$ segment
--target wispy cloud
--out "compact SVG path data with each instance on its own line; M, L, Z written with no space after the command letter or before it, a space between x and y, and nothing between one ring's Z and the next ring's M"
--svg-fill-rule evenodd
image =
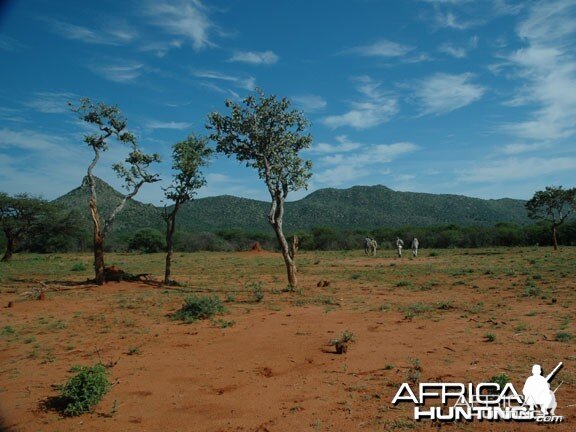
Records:
M13 148L30 151L31 150L40 151L53 150L58 148L62 138L53 135L31 131L17 131L5 128L0 130L0 148Z
M381 144L365 145L349 141L345 135L335 138L340 144L324 144L314 148L313 151L326 154L331 150L332 154L319 157L319 164L321 169L315 176L315 181L330 186L339 186L362 178L391 173L391 169L385 165L402 156L416 151L419 147L409 142L401 142L390 144Z
M144 128L152 130L159 129L182 130L189 129L192 125L192 123L183 122L179 122L169 121L170 122L152 120L145 123Z
M514 78L523 84L509 104L517 106L536 104L538 107L527 120L505 125L504 130L522 138L536 140L554 140L568 137L576 134L576 126L574 122L576 115L576 59L574 54L576 27L576 3L570 0L557 0L535 3L529 10L526 17L517 28L517 35L525 41L527 46L512 53L509 57L509 66L513 66L515 74Z
M54 19L49 19L48 21L53 29L59 34L64 37L71 40L77 40L85 43L105 45L118 45L128 43L137 38L137 32L125 23L118 21L112 21L105 27L101 29L95 30L82 26Z
M31 99L24 103L25 105L35 110L43 113L54 114L67 112L69 110L68 106L68 102L78 98L75 94L67 92L36 92Z
M157 26L167 33L174 36L181 37L192 42L193 48L197 50L216 45L211 41L211 37L216 27L209 17L209 9L199 0L183 0L165 1L149 1L145 7L144 12L149 19L151 23Z
M327 127L336 128L347 126L359 129L364 129L374 127L386 122L398 112L397 99L391 95L388 94L381 89L382 83L376 81L369 77L366 76L355 79L356 83L356 88L365 98L351 104L352 109L344 114L328 116L321 120Z
M535 143L514 143L505 145L501 148L501 152L508 155L515 155L524 153L535 152L551 147L551 144L547 142L539 142Z
M576 168L576 158L564 157L549 158L535 157L521 158L517 157L515 158L509 158L490 162L483 165L477 162L472 166L465 170L459 171L458 175L458 179L462 181L484 183L494 182L506 180L522 180L540 176L549 175L568 170L572 170Z
M142 75L144 65L140 63L120 62L110 64L94 64L88 68L102 77L110 81L121 83L127 83L133 81Z
M20 43L15 39L4 35L0 35L0 50L5 51L19 51L24 48L24 45Z
M438 73L430 77L419 82L416 89L416 97L421 105L421 112L425 115L441 115L464 107L478 100L483 96L485 89L483 86L471 82L473 75L469 73L455 74Z
M310 95L303 95L292 97L293 101L305 111L308 112L314 112L319 111L323 109L327 106L327 101L323 98L321 96L308 94Z
M362 144L355 142L350 141L346 135L341 135L334 137L338 144L331 144L322 142L317 144L314 144L310 150L311 153L326 154L332 154L336 153L349 152L355 150L363 146Z
M278 55L272 51L268 50L268 51L259 52L251 51L238 51L230 58L229 62L237 62L258 65L262 64L267 65L275 64L279 59Z
M468 54L469 51L477 47L478 42L479 38L476 36L472 37L466 45L458 45L451 43L445 43L441 44L438 48L439 51L449 55L455 58L465 58Z
M402 57L414 49L409 46L387 40L380 40L372 44L368 45L357 46L344 51L342 53L355 54L362 56L373 57Z
M236 87L251 91L255 89L256 85L256 81L254 77L250 76L246 77L242 77L230 75L214 71L197 71L193 73L195 77L205 79L226 82L231 84Z

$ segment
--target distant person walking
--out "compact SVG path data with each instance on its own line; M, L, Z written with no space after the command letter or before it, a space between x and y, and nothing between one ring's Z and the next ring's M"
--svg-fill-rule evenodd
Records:
M398 237L397 236L396 244L398 256L400 259L402 256L402 249L404 246L404 244L403 240Z
M417 257L418 253L419 243L418 239L415 236L414 238L411 245L411 246L413 257Z

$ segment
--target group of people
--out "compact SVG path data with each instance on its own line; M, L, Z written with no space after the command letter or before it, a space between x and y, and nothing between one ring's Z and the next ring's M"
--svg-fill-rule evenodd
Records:
M365 254L370 255L376 256L377 244L376 240L369 237L365 237L364 246ZM418 257L419 240L415 237L414 237L411 244L411 248L413 257ZM404 246L404 242L401 238L397 237L396 244L396 248L399 259L402 257L402 250Z

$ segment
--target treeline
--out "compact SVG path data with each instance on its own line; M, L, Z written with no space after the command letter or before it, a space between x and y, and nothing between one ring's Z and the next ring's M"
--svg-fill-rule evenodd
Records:
M397 237L401 237L408 246L414 237L419 238L421 248L477 248L482 247L552 245L551 230L550 224L543 221L532 225L519 225L511 223L499 223L492 227L448 225L429 227L380 228L372 230L340 230L330 227L319 227L295 233L299 237L300 250L347 250L362 249L365 236L376 239L380 249L393 249L393 244ZM176 232L174 238L174 250L178 252L219 251L240 251L249 250L257 241L263 249L272 251L277 250L277 242L273 232L249 232L241 230L224 230L215 232ZM36 230L17 248L21 251L45 253L64 252L85 252L91 250L90 236L81 229L81 223L69 217L57 225ZM147 253L152 252L161 252L165 250L165 235L157 229L144 228L129 236L116 235L111 237L106 247L107 251L122 252L135 251ZM558 240L561 245L576 246L576 221L570 221L561 226L558 231ZM294 233L289 233L290 238Z

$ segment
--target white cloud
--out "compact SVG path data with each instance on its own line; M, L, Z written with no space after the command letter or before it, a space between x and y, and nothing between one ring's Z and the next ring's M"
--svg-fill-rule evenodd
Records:
M344 135L337 138L341 145L328 145L320 147L320 151L328 152L330 150L337 153L320 157L319 164L323 169L314 176L315 180L323 184L331 186L339 186L361 178L387 174L392 171L385 165L402 156L416 151L419 147L409 142L402 142L391 144L362 145L348 141ZM353 154L346 153L355 150Z
M295 103L301 107L304 111L309 112L313 112L318 111L324 109L327 105L326 100L320 96L314 95L308 94L310 95L304 95L296 96L292 98Z
M151 120L145 124L145 128L152 130L159 129L182 130L189 129L192 125L192 123L182 122L175 122L173 121L167 122Z
M150 1L144 9L145 14L149 17L151 22L159 27L169 34L190 40L195 50L199 50L203 48L210 47L215 45L210 38L215 26L208 16L208 8L199 0L181 0L171 1L161 0L159 1Z
M459 74L455 75L443 73L438 73L430 77L421 81L416 90L416 96L422 106L421 110L423 114L441 115L464 107L480 99L485 92L485 88L479 85L470 82L473 76L469 73Z
M336 128L347 126L359 129L364 129L374 127L386 122L398 112L397 99L381 90L381 83L373 80L372 78L366 76L355 79L357 86L357 90L364 96L363 100L351 104L352 109L344 114L328 116L321 120L327 127Z
M50 18L49 22L54 30L62 36L68 39L75 40L90 44L111 45L118 45L128 43L137 38L137 32L123 22L112 21L107 27L97 30L93 30L87 27L74 24Z
M236 87L244 89L249 91L253 91L256 86L256 82L255 78L251 76L247 77L240 77L224 74L219 72L211 71L198 71L193 74L197 77L211 80L222 81L227 82L232 84Z
M313 153L334 153L347 152L355 150L362 146L362 144L350 141L346 135L340 135L334 138L339 144L319 143L313 145L309 151Z
M502 153L509 155L513 155L537 151L547 148L551 146L549 143L544 142L534 143L529 144L525 143L518 143L508 144L504 146L501 150Z
M515 106L530 105L538 106L526 120L506 125L503 130L522 138L536 140L555 140L572 136L576 133L576 126L574 122L576 115L576 59L574 54L576 27L576 2L565 0L535 3L529 11L525 20L521 22L517 28L518 36L526 42L526 47L516 51L509 56L509 66L513 67L514 79L522 83L519 92L507 103Z
M535 177L553 174L568 170L572 170L576 168L576 158L564 157L549 158L533 157L528 158L511 158L490 162L483 166L478 166L478 162L464 171L464 170L458 172L458 179L462 181L471 182L480 182L480 183L501 181L506 180L519 180L530 179Z
M247 51L241 51L237 52L230 58L229 62L238 62L252 64L256 65L265 64L267 65L274 64L278 61L279 57L272 51L266 51L261 52Z
M0 50L7 51L18 51L24 48L24 45L23 45L17 41L17 40L7 36L1 35L0 36Z
M451 43L444 43L439 46L438 50L455 58L465 58L468 54L469 51L477 47L478 41L479 39L476 35L469 40L468 44L459 46Z
M69 111L68 103L77 98L76 94L65 92L38 92L34 94L33 98L24 103L25 105L39 112L52 114L63 113Z
M344 51L344 53L349 53L363 56L378 57L402 57L414 49L411 47L387 40L381 40L369 45L358 46Z
M130 82L141 76L144 64L138 63L132 63L128 62L126 63L104 64L93 65L89 68L102 77L113 82L125 83Z
M60 137L48 134L32 131L16 131L4 128L5 129L0 129L0 148L7 148L11 147L16 149L29 151L33 150L38 151L53 150L58 148L59 144L62 140Z

